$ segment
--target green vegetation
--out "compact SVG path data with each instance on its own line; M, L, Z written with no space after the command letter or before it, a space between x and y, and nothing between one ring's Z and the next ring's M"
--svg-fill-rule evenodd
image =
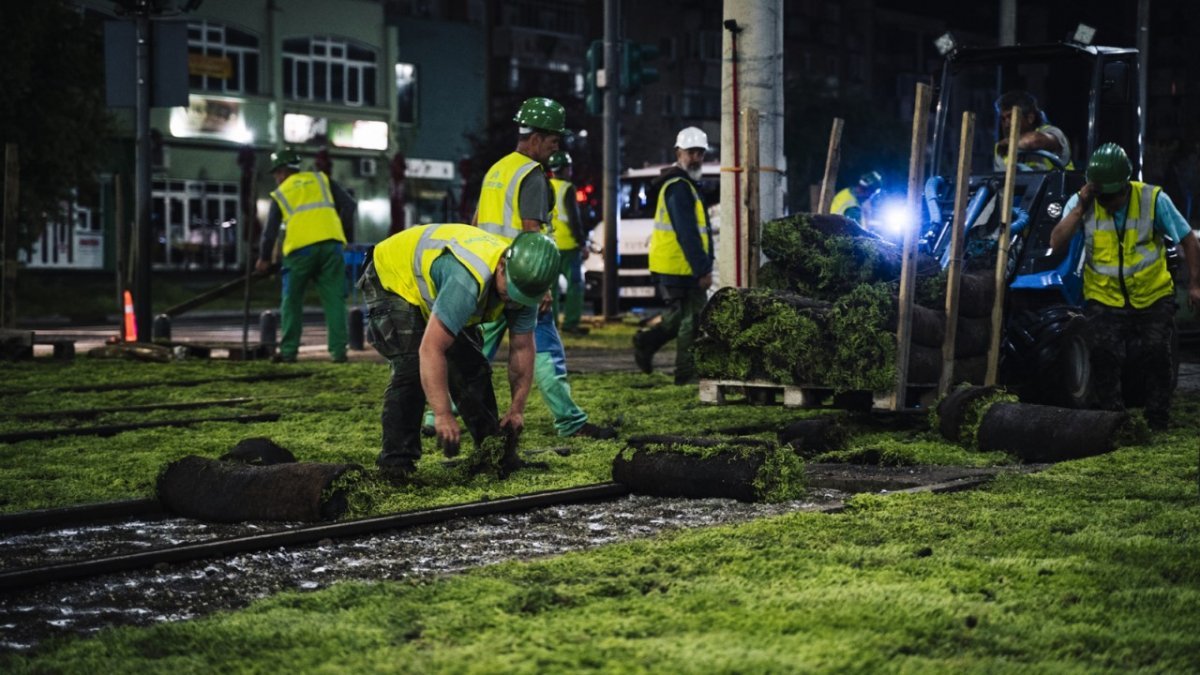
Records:
M380 441L379 410L389 371L382 363L303 362L285 367L259 362L189 361L162 364L102 361L80 358L66 365L45 359L5 365L4 385L0 389L0 433L154 420L195 419L269 411L283 413L277 422L248 424L213 422L190 427L136 430L106 438L79 436L0 444L0 512L153 496L155 477L165 464L190 454L218 458L246 437L265 436L293 452L300 461L355 462L369 469L350 497L352 515L363 515L407 510L600 482L611 479L611 460L624 447L621 440L562 439L554 434L549 413L538 394L531 395L520 446L528 460L547 463L548 469L523 469L500 481L491 471L464 477L460 464L446 465L432 438L424 441L424 454L412 484L399 489L381 480L373 468ZM762 429L755 437L774 441L776 431L787 423L820 412L751 405L712 406L699 403L694 387L673 386L666 375L591 374L572 376L573 394L595 422L616 424L622 437L647 433L691 436L747 433L745 429ZM251 402L233 407L108 413L94 419L24 420L20 413L222 399L252 396ZM923 433L925 440L906 451L912 462L963 464L980 461L965 450ZM306 378L255 382L213 382L186 387L160 386L161 381L241 377L278 372L308 373ZM54 387L145 382L139 389L102 392L63 392ZM493 379L501 405L507 405L508 389L504 367L498 363ZM634 329L620 325L617 329L627 335Z
M984 488L962 493L856 497L843 514L798 513L733 527L703 529L533 562L501 564L439 579L377 584L345 583L314 593L283 593L240 611L148 628L109 630L92 639L53 643L36 655L0 657L4 672L558 672L592 670L630 672L1193 672L1200 649L1200 517L1193 415L1178 415L1186 424L1155 444L1056 466L1038 474L1002 476ZM1175 412L1197 412L1190 401Z

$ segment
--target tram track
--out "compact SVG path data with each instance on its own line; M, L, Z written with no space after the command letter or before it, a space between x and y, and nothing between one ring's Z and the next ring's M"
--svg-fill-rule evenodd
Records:
M250 535L238 535L126 553L119 553L0 571L0 593L22 591L36 586L172 564L352 538L463 519L512 514L544 508L592 502L605 502L630 494L626 486L609 482L493 500L485 500L333 523L324 523ZM155 500L131 500L126 501L0 516L0 532L9 533L36 528L68 528L125 518L157 519L169 516ZM960 475L940 482L884 491L894 494L925 492L943 493L972 489L991 480L995 472ZM831 489L853 494L855 486L834 475L813 484L813 490ZM844 503L839 501L817 510L834 514L844 509ZM857 491L874 491L883 483L871 483L872 488L862 489L868 483L859 483Z
M205 384L236 383L248 383L286 380L313 377L315 372L292 371L294 372L271 372L251 375L228 377L183 379L153 382L146 381L49 387L38 387L15 389L0 389L0 397L21 396L36 393L75 393L117 391L161 387L187 387Z
M614 483L601 483L585 486L536 493L501 499L481 501L334 523L327 523L253 535L239 536L80 560L28 567L0 572L0 592L20 591L39 585L153 567L160 565L245 553L280 547L293 547L317 542L362 536L383 531L444 522L456 519L515 513L539 508L613 499L628 494L627 487Z

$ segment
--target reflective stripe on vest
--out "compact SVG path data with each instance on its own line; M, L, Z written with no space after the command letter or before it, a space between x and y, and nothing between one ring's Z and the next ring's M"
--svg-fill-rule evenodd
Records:
M564 251L576 249L580 246L575 237L566 218L568 205L565 200L567 191L573 185L568 181L551 178L550 183L554 191L555 205L550 214L550 225L552 229L551 233L556 242L558 249Z
M1083 280L1084 298L1112 307L1125 307L1127 297L1129 306L1142 309L1173 293L1173 282L1166 264L1165 247L1161 237L1154 229L1157 196L1162 189L1157 186L1131 181L1130 196L1123 229L1118 230L1114 216L1095 201L1084 221L1085 257ZM1124 293L1120 282L1124 278Z
M519 188L524 179L535 170L541 171L539 163L520 153L514 151L493 165L486 175L482 185L478 209L477 225L484 230L513 240L522 230L519 205Z
M845 215L850 208L860 207L860 204L850 188L844 188L835 195L832 201L830 209L830 213L836 215Z
M649 268L651 272L674 275L694 275L693 271L676 236L674 227L667 207L666 192L670 186L681 181L687 186L694 199L696 221L703 249L707 254L710 250L710 243L706 209L694 185L680 176L666 181L660 189L658 197L649 249Z
M375 268L382 286L420 308L424 317L428 320L437 295L437 288L432 280L431 271L434 262L447 250L468 269L479 285L476 310L466 325L497 319L504 310L504 303L489 293L496 265L511 242L466 224L430 224L407 229L383 241L375 247L373 257Z
M285 179L271 195L281 209L284 230L282 251L285 256L296 250L315 243L333 240L346 243L342 224L336 210L328 177L320 172L297 172Z

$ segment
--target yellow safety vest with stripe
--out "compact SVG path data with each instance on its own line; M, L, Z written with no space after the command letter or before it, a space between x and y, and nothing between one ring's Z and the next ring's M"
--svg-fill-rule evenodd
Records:
M580 245L571 229L566 217L567 210L569 206L566 202L567 190L572 187L572 182L551 177L550 182L554 195L554 207L550 213L550 223L555 241L559 250L564 251L577 249Z
M693 271L676 236L667 205L666 192L671 185L681 181L689 188L694 200L696 221L703 248L706 253L710 251L710 243L706 209L692 182L680 177L667 180L662 186L658 197L649 249L649 268L651 272L673 275L694 275Z
M1052 170L1057 168L1050 160L1043 157L1032 157L1017 162L1018 166L1024 166L1033 170ZM998 141L994 146L994 162L993 166L1000 166L1006 163L1006 156L1000 153L1000 144ZM1074 170L1073 160L1068 159L1065 170ZM1054 125L1045 124L1038 127L1034 130L1040 132Z
M1086 255L1083 276L1084 298L1112 307L1124 307L1126 298L1122 290L1122 277L1129 304L1134 308L1141 309L1174 292L1173 281L1167 266L1163 237L1154 230L1157 197L1161 187L1132 181L1124 228L1117 230L1114 215L1095 202L1083 225Z
M528 177L533 175L545 178L540 163L518 152L512 152L493 165L484 178L477 213L477 226L490 232L513 240L522 230L522 225L519 206L520 185Z
M830 209L830 214L840 215L844 216L849 209L854 208L861 208L859 201L853 193L852 188L844 188L835 195L832 201Z
M285 179L271 195L281 209L284 229L282 252L285 256L296 250L312 244L332 240L346 243L342 224L335 206L328 177L322 172L297 172Z
M426 320L430 317L437 292L431 273L432 265L444 251L450 251L467 269L480 285L476 308L466 325L497 320L504 311L504 302L496 295L490 293L495 268L511 241L465 224L430 224L407 229L381 242L374 248L373 263L382 286L420 308Z

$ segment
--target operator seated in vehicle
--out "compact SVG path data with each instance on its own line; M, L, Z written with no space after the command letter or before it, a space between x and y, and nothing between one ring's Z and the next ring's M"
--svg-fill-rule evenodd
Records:
M865 224L862 210L864 205L882 190L882 176L876 171L870 171L861 175L856 184L845 188L835 194L830 207L830 214L841 215L856 221L860 224Z
M994 146L993 163L994 171L1004 172L1008 150L1008 133L1011 123L1012 108L1016 106L1019 110L1017 149L1017 169L1023 171L1048 171L1058 168L1073 169L1070 144L1065 134L1059 127L1049 124L1046 114L1039 108L1037 100L1030 92L1015 90L1003 94L996 102L995 107L1000 119L999 140ZM1029 154L1040 150L1056 157L1057 163L1048 157Z

